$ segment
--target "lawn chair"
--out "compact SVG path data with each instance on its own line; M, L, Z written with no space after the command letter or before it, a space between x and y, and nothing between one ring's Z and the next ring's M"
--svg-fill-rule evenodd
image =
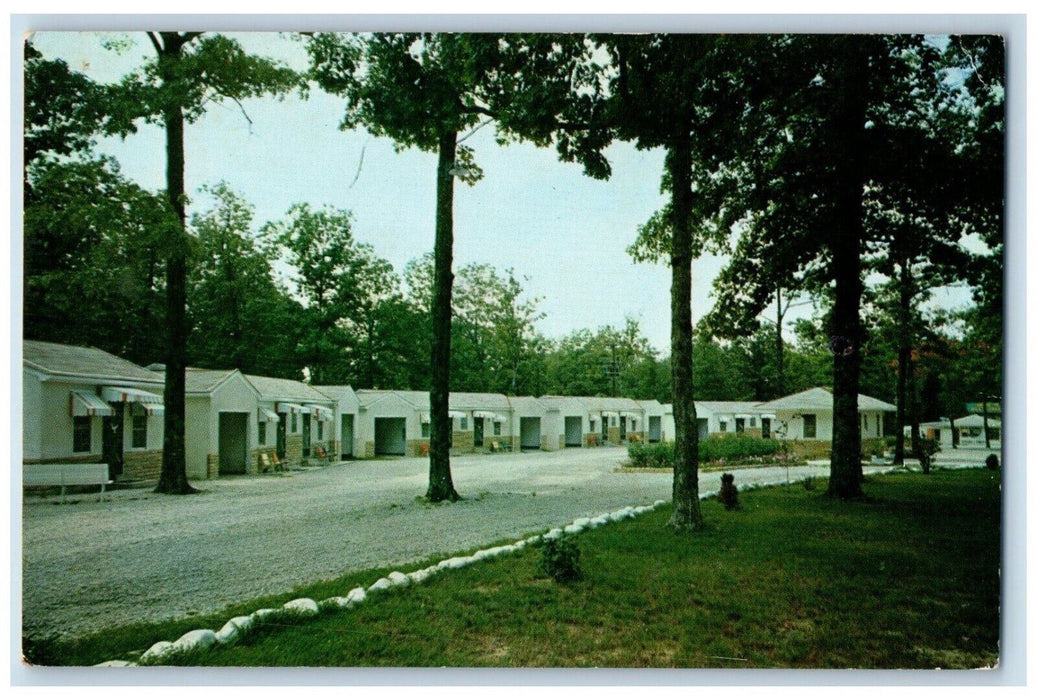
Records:
M262 473L268 472L272 467L270 459L267 453L261 452L259 455L259 459L260 469Z
M314 448L314 455L316 459L322 461L326 465L330 464L330 458L323 445L317 444Z
M289 471L287 461L281 461L276 452L271 452L271 461L273 465L275 471Z

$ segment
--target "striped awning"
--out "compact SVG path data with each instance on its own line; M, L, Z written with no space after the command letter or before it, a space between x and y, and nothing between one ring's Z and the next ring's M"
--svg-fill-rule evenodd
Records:
M95 394L90 392L71 391L70 394L70 416L110 416L114 415L114 411L111 406Z
M478 418L491 419L495 422L504 422L505 418L501 415L490 411L473 411L473 417Z
M309 405L306 406L319 421L331 421L333 418L333 411L329 408L317 405Z
M634 412L622 412L621 416L625 417L630 418L639 418L641 414Z
M448 411L448 416L453 419L466 418L467 416L466 412L456 411Z
M619 412L613 411L603 411L602 410L601 415L605 417L619 417Z
M421 423L426 424L430 423L430 415L427 413L420 413L420 419Z
M278 402L276 405L276 412L278 413L291 414L289 413L309 414L310 410L309 408L299 404L287 402Z
M279 418L276 412L264 407L259 407L259 420L266 422L271 422L275 423L279 422Z
M770 419L776 419L776 414L772 413L764 413L759 415L761 418Z
M757 414L736 413L735 416L736 419L748 419L753 417Z
M113 402L135 402L147 405L161 405L163 401L162 397L156 394L136 388L116 387L103 387L101 393L102 396L105 400Z

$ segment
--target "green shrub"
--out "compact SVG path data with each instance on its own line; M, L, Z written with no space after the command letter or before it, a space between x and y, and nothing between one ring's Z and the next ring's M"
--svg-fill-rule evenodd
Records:
M785 445L780 441L736 434L706 437L698 441L698 451L700 463L730 464L762 462L767 458L784 455ZM637 442L629 445L630 466L641 468L672 468L674 463L674 443L657 443L649 444Z
M674 442L646 443L638 442L629 444L628 450L631 466L642 468L672 468L674 463Z
M579 566L580 553L574 537L564 533L553 539L541 538L536 545L541 551L539 570L559 583L566 583L582 579L582 573Z

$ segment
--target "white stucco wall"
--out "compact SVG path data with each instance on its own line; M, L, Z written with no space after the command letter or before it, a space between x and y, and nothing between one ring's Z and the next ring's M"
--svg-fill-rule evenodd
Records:
M103 418L98 416L91 417L91 443L89 452L73 452L73 431L74 421L70 411L70 396L72 391L97 394L99 385L95 383L81 383L51 380L42 382L40 375L31 370L24 369L22 410L23 428L23 460L38 460L81 459L88 456L99 457L102 453L102 432ZM164 422L162 416L147 416L146 447L135 449L132 445L132 403L124 404L123 452L127 453L162 450ZM161 394L161 387L145 387L146 391Z
M188 479L207 479L207 456L211 448L215 454L215 438L212 434L210 416L211 412L209 396L188 396L185 400L185 450L186 468Z
M43 417L42 400L42 388L38 373L23 368L22 385L22 444L23 460L37 460L42 458L43 451L42 442L42 421Z

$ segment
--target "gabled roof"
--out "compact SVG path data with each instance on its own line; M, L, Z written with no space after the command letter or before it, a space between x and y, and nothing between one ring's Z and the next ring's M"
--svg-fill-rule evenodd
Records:
M355 395L356 393L350 385L316 385L311 388L313 388L330 398L336 399L343 395Z
M145 368L97 348L64 345L40 341L23 340L23 364L46 374L61 377L102 382L126 382L156 384L164 384L164 377Z
M971 414L962 418L955 419L954 423L955 427L983 427L983 416L978 414ZM987 424L991 427L1000 427L1001 423L1000 419L992 417L988 413Z
M187 367L185 373L185 392L189 394L210 394L225 382L235 375L240 375L248 386L258 394L258 390L236 369L226 370L216 370Z
M509 397L509 401L511 409L516 412L522 414L542 414L547 412L550 407L546 401L530 396L521 396L519 397Z
M250 375L244 375L258 392L262 400L270 401L275 400L327 403L334 401L316 389L302 382L294 380Z
M806 410L833 410L834 396L827 388L815 387L801 392L756 405L758 409L775 410L793 410L797 411ZM858 409L876 411L895 411L897 407L886 402L858 393Z

